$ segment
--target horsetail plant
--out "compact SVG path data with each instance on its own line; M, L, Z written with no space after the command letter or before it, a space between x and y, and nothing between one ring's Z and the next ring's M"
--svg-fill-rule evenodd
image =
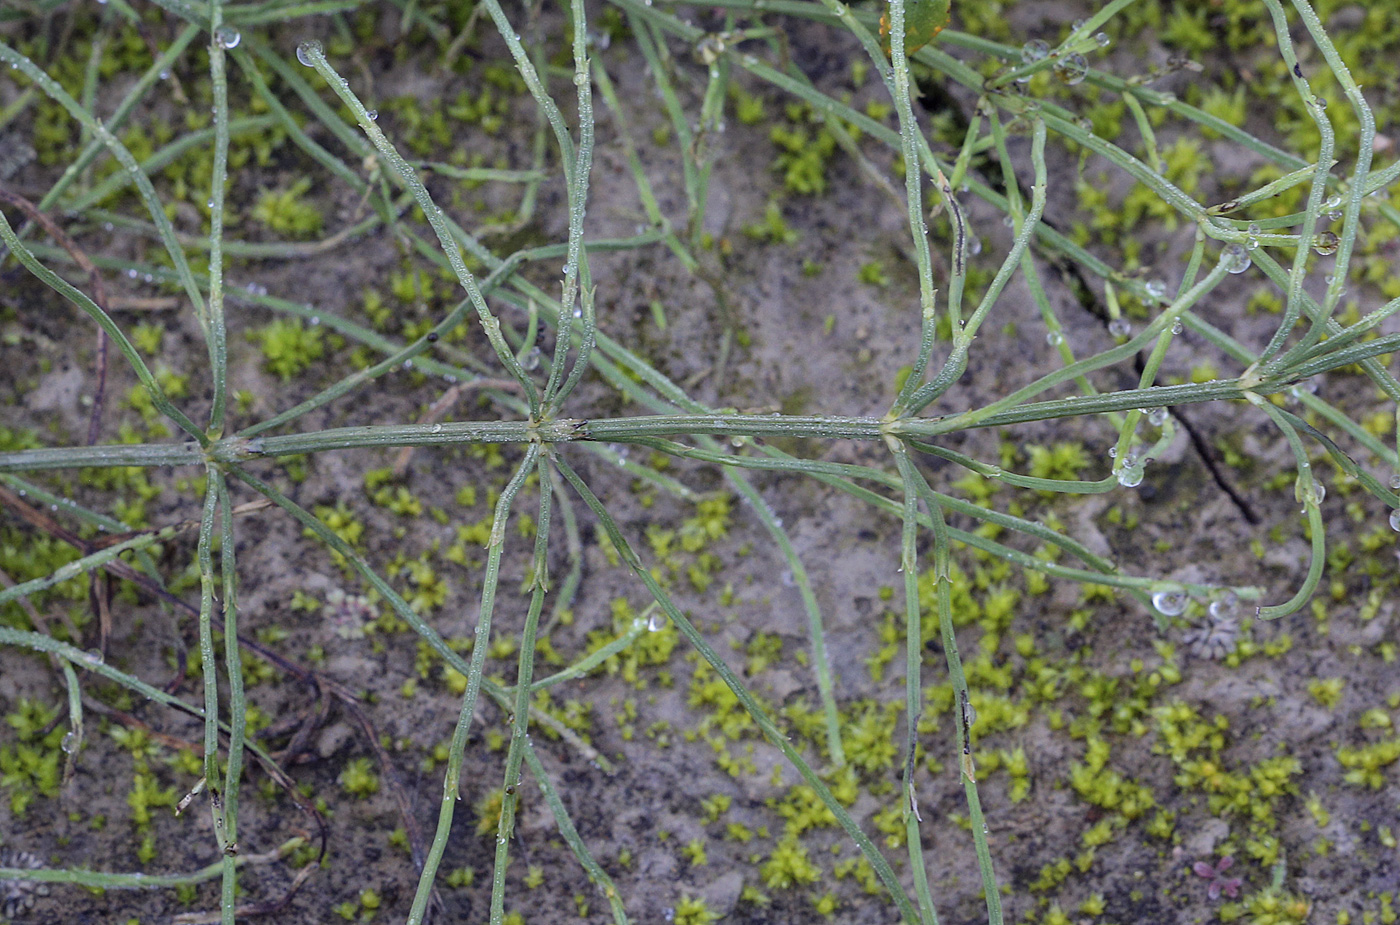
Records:
M463 852L453 823L483 742L487 703L504 718L487 914L492 925L508 922L525 780L532 778L582 875L602 892L613 922L630 921L618 864L603 858L538 730L608 769L609 755L549 706L552 688L581 689L660 631L676 633L744 725L810 793L808 813L842 829L901 920L935 924L946 863L931 854L930 776L938 761L923 731L937 700L954 732L943 749L959 783L988 922L1006 917L978 768L977 680L959 653L962 593L963 559L1117 592L1138 603L1164 634L1190 606L1246 601L1262 621L1291 616L1315 599L1328 559L1325 489L1314 464L1326 457L1400 531L1400 387L1384 360L1400 348L1395 297L1364 314L1342 304L1372 226L1400 226L1389 191L1400 163L1377 169L1377 119L1314 7L1266 0L1279 59L1316 132L1316 149L1290 153L1170 93L1091 62L1138 3L1113 0L1051 45L1037 38L1022 48L950 27L947 1L894 0L866 10L831 0L708 0L703 4L618 0L529 15L480 2L538 120L528 165L518 168L405 158L411 128L377 116L364 57L350 51L361 15L393 18L442 50L441 74L461 64L476 18L455 24L455 3L309 1L288 6L157 0L152 17L116 0L94 21L72 4L44 1L1 14L0 57L19 92L0 98L0 130L28 107L73 120L82 138L34 197L0 184L3 253L99 327L99 356L114 346L150 407L181 435L99 441L105 371L95 380L91 440L0 450L0 497L10 515L77 548L76 557L0 589L0 630L0 656L46 655L65 679L70 778L98 699L139 698L202 723L201 760L182 807L205 801L217 859L175 874L97 872L81 866L0 868L0 879L114 890L184 888L218 878L220 920L240 916L240 871L298 856L311 877L311 839L251 850L269 837L250 822L246 761L285 787L291 777L258 736L246 680L259 659L359 707L347 683L250 637L238 603L258 594L239 525L265 508L330 552L392 627L414 635L422 660L465 679L443 755L434 830L419 834L408 799L399 792L416 879L405 921L418 925L442 907L443 868ZM742 410L721 403L738 389L722 379L742 334L726 320L709 373L681 380L610 312L613 256L665 251L724 301L727 239L716 242L711 204L730 93L755 85L812 113L897 197L885 173L903 171L902 232L917 290L897 342L906 365L881 415ZM1292 594L1250 584L1135 573L1058 521L967 494L945 469L1032 494L1103 495L1135 490L1188 429L1182 408L1223 403L1268 423L1290 451L1310 563ZM516 447L509 478L489 484L483 561L457 554L482 583L468 635L454 635L375 553L286 484L294 466L332 451L419 447L483 452ZM897 749L899 862L882 853L845 782L858 779L848 703L857 695L821 586L779 508L773 475L841 491L876 523L899 524L904 692ZM806 637L801 659L820 708L799 737L718 641L711 602L668 578L665 529L637 533L611 471L632 475L640 491L695 504L738 497L799 595ZM1136 273L1137 255L1093 246L1054 215L1065 196L1055 147L1116 170L1184 228L1185 267L1175 288ZM258 261L334 261L379 235L422 266L423 317L355 317L228 279ZM239 193L256 185L244 139L275 134L296 160L349 191L356 201L343 231L319 241L237 240ZM196 619L200 698L182 666L170 688L110 663L104 573ZM340 344L320 367L358 357L326 383L253 399L251 416L230 392L246 368L230 332L264 311L317 326ZM100 281L116 272L188 301L207 360L199 398L179 396ZM107 35L161 21L166 42L103 119L94 63L75 94L73 73L44 52L42 20L55 14ZM159 471L195 467L202 503L164 526L122 521L63 471ZM1113 435L1107 472L1016 470L1016 448L991 462L976 432L1073 420ZM1256 186L1211 205L1168 178L1163 119L1180 131L1210 132L1269 167ZM590 649L555 654L553 631L579 619L594 548L624 569L647 603L642 615ZM782 28L810 21L878 76L894 125L804 74ZM1041 323L1058 365L1023 382L970 390L1017 298L1029 300L1020 324ZM537 201L561 210L555 231L523 236L483 234L448 182L522 185L516 217L531 223ZM617 223L589 200L600 143L617 143L643 219L631 236L593 233ZM139 120L174 72L211 111L137 157ZM89 651L81 627L49 624L32 602L85 575L102 604L100 645ZM1075 329L1051 295L1050 266L1105 294L1109 346ZM1271 331L1238 332L1207 310L1236 297L1242 276L1282 296ZM682 160L674 215L632 130L654 124L674 134ZM416 422L345 414L346 405L427 384L438 390ZM1079 86L1120 99L1137 124L1141 152L1081 115ZM1344 127L1304 73L1290 29L1299 22L1351 112ZM1213 350L1241 368L1236 377L1168 381L1188 330L1191 350ZM935 81L971 115L934 140L919 86ZM1324 397L1307 385L1342 370L1374 389L1384 409ZM156 557L193 532L197 607ZM695 557L730 528L714 511L679 530ZM883 461L839 462L821 449L840 440L864 444ZM628 100L638 62L659 98L656 114ZM988 214L1005 217L998 255L978 255ZM469 392L487 417L440 420ZM611 113L611 137L595 134L594 85ZM502 599L502 576L519 567L523 602ZM509 682L488 663L506 642L516 673ZM236 74L257 104L243 111L229 94ZM389 747L367 738L396 789ZM698 594L712 577L698 561L688 574ZM333 37L288 42L328 23ZM473 353L464 331L481 332L486 349ZM923 665L927 649L942 649L943 666ZM563 258L562 280L538 281ZM512 523L530 551L510 546Z

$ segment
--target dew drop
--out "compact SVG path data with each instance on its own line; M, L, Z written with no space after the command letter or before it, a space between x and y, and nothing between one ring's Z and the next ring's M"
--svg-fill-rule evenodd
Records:
M1167 292L1167 284L1163 281L1159 279L1154 279L1149 281L1145 285L1145 289L1148 295L1154 300L1161 301L1165 299Z
M968 251L970 255L975 256L979 255L982 251L982 243L980 237L972 236L968 242Z
M1393 490L1400 490L1400 474L1396 474L1391 476L1388 483L1390 488Z
M1109 447L1108 453L1109 458L1116 458L1117 454L1117 446L1115 445Z
M378 117L378 113L377 110L372 109L367 111L366 115L369 121L376 121Z
M1183 331L1183 323L1178 319L1173 321L1171 328L1171 333L1174 335L1180 335Z
M1238 601L1234 594L1229 594L1224 597L1216 600L1209 605L1209 612L1212 618L1219 620L1226 620L1235 618L1238 613Z
M1313 251L1319 255L1328 256L1336 253L1339 248L1340 242L1339 236L1330 231L1324 231L1316 236L1313 243Z
M1167 421L1169 413L1166 408L1162 407L1152 409L1148 414L1148 420L1151 425L1161 428Z
M1126 338L1131 336L1132 330L1131 322L1121 316L1110 321L1108 328L1110 334L1116 337Z
M1046 334L1046 343L1052 346L1057 346L1063 342L1063 335L1058 331L1052 330Z
M532 371L539 367L542 350L537 346L531 349L526 355L521 362L521 366L527 371Z
M1025 43L1022 47L1020 55L1023 63L1030 64L1044 59L1049 54L1049 45L1043 40L1035 39Z
M61 750L66 754L71 755L77 750L79 743L79 738L75 732L69 730L62 738L60 745Z
M1159 591L1152 595L1152 606L1165 616L1177 616L1185 611L1189 598L1183 591Z
M99 665L104 664L104 657L102 653L99 649L91 649L84 653L83 660L87 663L93 665Z
M1138 486L1142 483L1144 476L1144 467L1140 464L1126 465L1117 472L1117 480L1120 486L1127 488L1134 488Z
M657 632L664 628L667 623L667 619L665 615L659 611L653 613L649 618L647 622L647 629L651 632Z
M443 425L440 423L435 423L431 429L431 433L436 434L440 434L443 430Z
M1252 260L1246 248L1238 244L1230 244L1225 247L1222 253L1221 261L1225 269L1232 274L1240 274L1249 269L1252 264Z
M314 67L316 57L323 57L323 51L322 44L317 40L308 40L299 44L296 51L296 57L303 66Z
M238 46L241 40L241 35L238 30L228 26L222 26L214 32L214 39L221 48L228 49L232 49Z
M1111 41L1110 37L1105 32L1100 32L1095 35L1095 41L1099 47L1107 47Z
M1389 524L1392 529L1397 532L1400 532L1400 509L1396 509L1391 511L1389 518Z
M1089 69L1087 61L1081 54L1072 54L1057 61L1053 66L1056 76L1066 84L1072 86L1081 83L1085 78Z

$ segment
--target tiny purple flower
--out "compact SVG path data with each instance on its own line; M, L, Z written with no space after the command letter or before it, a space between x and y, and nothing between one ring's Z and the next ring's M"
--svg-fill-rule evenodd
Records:
M1195 862L1192 867L1194 874L1210 881L1207 890L1208 898L1213 901L1218 899L1222 894L1231 899L1237 898L1244 881L1238 877L1225 877L1224 873L1233 865L1233 856L1222 856L1214 865L1204 861Z

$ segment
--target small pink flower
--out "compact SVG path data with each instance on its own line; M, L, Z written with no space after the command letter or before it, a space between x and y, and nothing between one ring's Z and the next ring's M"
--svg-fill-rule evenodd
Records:
M1194 862L1192 869L1195 874L1210 881L1207 891L1208 899L1217 900L1222 894L1232 899L1237 898L1244 881L1238 877L1225 877L1224 873L1233 865L1233 858L1227 855L1222 857L1213 865L1204 861Z

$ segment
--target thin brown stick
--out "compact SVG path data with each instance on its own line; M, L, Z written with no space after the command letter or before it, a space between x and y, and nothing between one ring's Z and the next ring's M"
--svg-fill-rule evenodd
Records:
M269 915L280 911L287 906L293 896L309 876L319 867L319 863L310 863L299 869L293 879L292 883L280 898L272 901L239 905L235 909L235 916L240 918L246 916ZM209 911L178 914L170 920L176 925L199 925L221 921L222 913L218 909ZM281 854L281 848L249 861L276 860Z
M452 407L466 391L481 389L519 390L519 383L512 380L486 379L481 378L452 385L429 407L417 423L429 424L439 421ZM415 448L411 446L404 446L397 454L393 468L395 478L403 478L406 474Z
M82 249L51 219L26 198L0 185L0 200L18 208L64 249L78 266L88 275L93 300L104 312L108 311L108 298L101 274ZM96 444L100 433L102 412L104 404L108 366L108 338L106 332L99 327L97 344L94 394L87 435L89 445Z

